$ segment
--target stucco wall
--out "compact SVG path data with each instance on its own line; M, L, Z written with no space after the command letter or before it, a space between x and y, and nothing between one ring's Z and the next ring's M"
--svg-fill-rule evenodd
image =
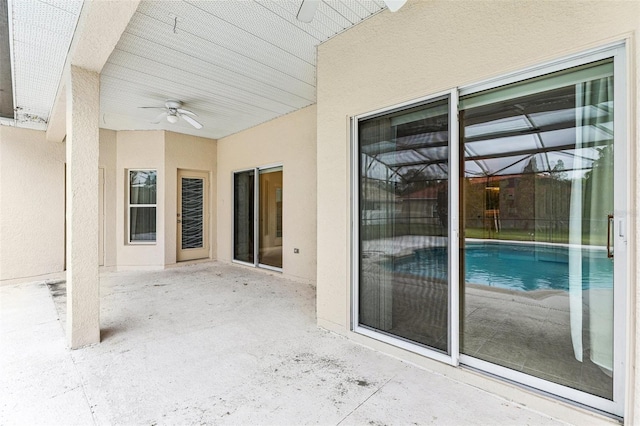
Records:
M476 1L458 2L434 1L411 1L397 13L384 12L321 45L318 50L318 141L317 145L318 207L317 308L319 324L358 339L349 331L350 233L349 117L420 97L476 82L616 41L628 39L630 141L637 141L637 77L639 52L636 35L640 27L640 7L638 2L540 2L536 1L492 2ZM629 161L631 176L630 208L638 205L638 198L632 187L638 187L637 165L639 160L635 146ZM632 262L630 287L635 291L640 262ZM636 212L631 212L632 228L637 220ZM631 240L629 249L633 250L637 240ZM630 308L638 312L633 299ZM379 345L381 349L392 352L390 348ZM397 355L410 357L398 350ZM629 347L636 348L634 340Z
M45 132L0 126L0 280L17 279L64 271L64 215L65 147L63 143L46 142Z
M170 132L165 132L165 188L166 192L165 205L165 264L176 264L177 234L176 216L177 212L177 177L178 169L204 171L209 173L209 190L208 195L209 217L209 229L210 257L216 258L216 241L215 237L216 221L216 211L215 207L216 197L216 157L217 153L215 140Z
M117 152L116 153L117 134L114 130L100 129L99 140L100 138L99 153L99 167L104 169L104 243L104 266L112 266L116 265L117 258L116 231L116 198L117 194L116 179L116 174Z
M164 208L165 198L165 186L164 131L119 131L116 137L117 156L116 167L116 229L117 265L119 269L133 268L137 269L150 268L164 268L165 232L163 225L165 218ZM156 244L129 244L127 240L127 199L128 169L140 169L157 170L157 214L156 219L157 229Z
M237 170L275 164L283 164L283 275L309 282L315 282L316 272L316 200L315 196L316 178L316 109L314 105L220 140L218 142L218 201L217 205L218 217L218 259L228 262L232 259L232 173ZM300 253L294 254L293 249L298 248Z

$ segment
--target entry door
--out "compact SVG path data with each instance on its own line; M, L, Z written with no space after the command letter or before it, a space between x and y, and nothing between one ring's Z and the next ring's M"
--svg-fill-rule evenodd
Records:
M200 259L209 257L207 196L208 190L208 172L178 170L177 231L177 261Z

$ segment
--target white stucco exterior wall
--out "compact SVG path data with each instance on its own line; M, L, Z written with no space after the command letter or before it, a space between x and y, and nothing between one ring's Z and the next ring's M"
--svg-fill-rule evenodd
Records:
M64 222L65 144L46 141L45 132L4 126L0 126L0 284L9 280L24 279L64 271Z
M212 139L203 138L171 132L165 132L165 189L166 193L165 204L165 265L176 264L177 238L177 189L178 169L201 171L207 172L209 176L208 204L209 220L208 235L210 248L209 257L216 259L216 245L217 241L215 237L216 223L216 170L217 142Z
M349 117L457 87L466 85L614 42L626 40L628 69L629 140L634 144L630 151L629 168L632 185L629 191L630 227L637 226L639 202L638 158L638 77L639 53L637 35L640 28L640 2L583 2L579 1L551 2L524 1L512 2L466 1L468 2L435 1L410 1L396 14L385 11L321 45L318 50L318 140L317 147L318 199L318 258L317 299L318 321L320 325L382 350L464 380L503 394L515 395L520 392L517 388L501 388L502 384L475 376L354 334L350 332L350 153ZM630 360L638 359L634 326L638 310L635 298L629 301L630 319L629 342ZM640 404L633 394L639 384L634 375L629 382L627 421L633 422L633 412L640 413ZM640 272L639 262L632 262L629 270L631 295L635 295ZM639 235L636 229L629 229L636 238L629 241L632 259L638 259L635 251ZM542 404L540 409L551 410L550 406ZM523 398L532 398L527 393L520 393Z
M165 201L165 186L164 131L119 131L116 137L116 152L117 156L116 167L116 229L117 263L118 269L160 269L164 267L165 234L164 225L165 215L163 206ZM128 239L128 206L127 202L128 190L128 172L131 169L157 170L157 193L156 242L151 244L129 244Z
M217 233L218 245L218 259L227 262L232 261L232 218L233 208L232 173L238 170L276 164L283 164L283 275L311 283L315 283L316 269L316 199L315 195L316 179L316 106L313 105L218 141L218 164L217 201L218 221ZM300 253L294 254L293 249L298 248Z

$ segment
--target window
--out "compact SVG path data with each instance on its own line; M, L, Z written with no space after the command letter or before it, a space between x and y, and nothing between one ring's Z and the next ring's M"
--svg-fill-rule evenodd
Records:
M135 243L156 242L156 217L157 183L157 172L154 170L129 170L129 195L128 199L129 227L129 243Z

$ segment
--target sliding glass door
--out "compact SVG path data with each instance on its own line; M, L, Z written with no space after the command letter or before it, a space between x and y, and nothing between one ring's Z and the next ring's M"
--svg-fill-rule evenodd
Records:
M489 82L451 91L446 95L353 118L353 331L455 365L460 363L618 416L624 413L626 298L627 234L625 97L624 48L614 48L584 55Z
M612 244L614 200L614 67L612 58L518 83L461 97L460 110L462 157L464 253L461 274L464 278L461 296L464 301L462 318L461 352L474 358L609 400L614 398L614 255Z
M233 261L279 270L282 268L283 214L283 167L270 167L236 172L233 177L234 210L233 215Z
M282 167L259 170L259 245L258 264L282 269L282 188L283 178Z
M233 259L237 261L254 264L255 260L254 252L255 228L254 218L255 194L255 178L256 174L254 170L245 171L234 173L233 180L233 194L234 198L233 211Z
M363 119L358 122L358 173L359 177L358 230L358 326L424 346L445 354L450 353L449 342L449 248L449 97L445 96L411 108Z

